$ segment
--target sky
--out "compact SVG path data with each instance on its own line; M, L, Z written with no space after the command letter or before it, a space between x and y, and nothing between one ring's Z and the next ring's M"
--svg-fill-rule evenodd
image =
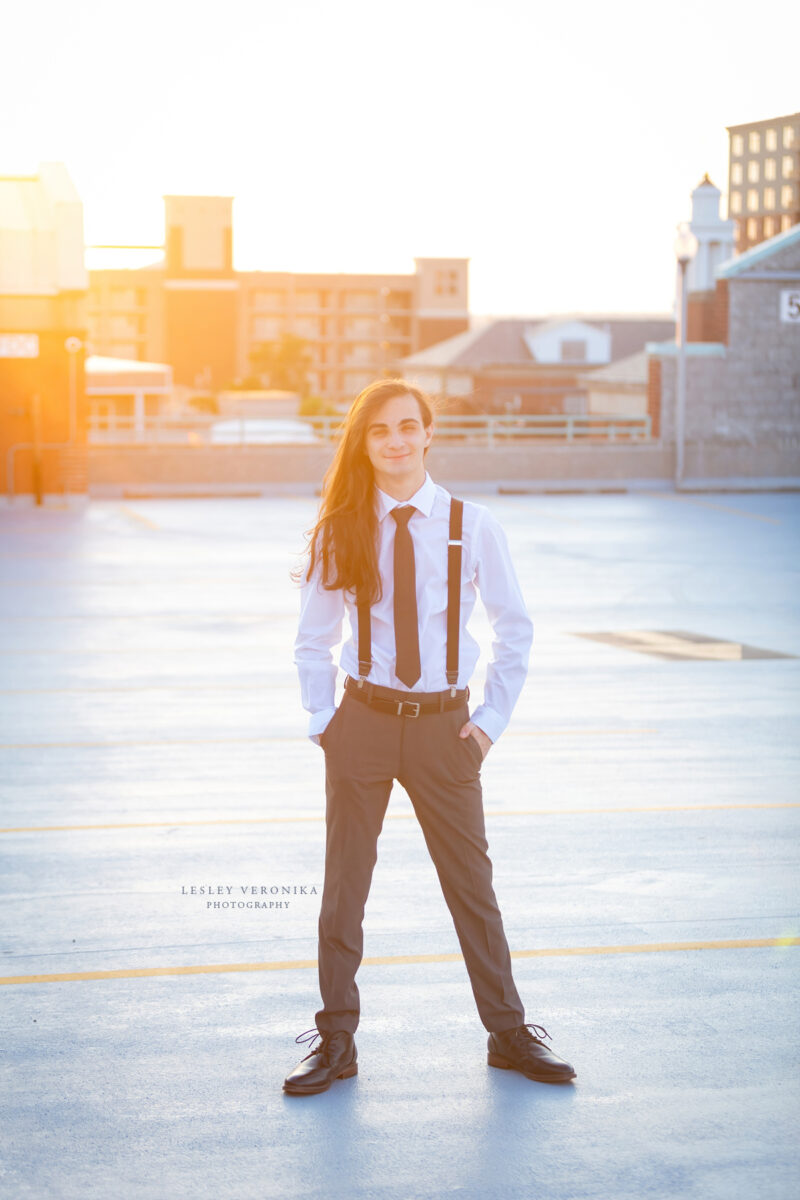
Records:
M0 173L31 173L41 161L64 161L83 200L86 243L162 243L164 194L233 195L235 267L244 270L411 272L415 255L470 258L470 309L485 314L669 312L673 305L675 228L690 215L690 193L705 173L726 193L728 126L800 110L800 13L795 0L774 0L765 9L736 0L521 2L517 0L282 0L142 0L125 5L104 0L27 0L4 11L0 87Z

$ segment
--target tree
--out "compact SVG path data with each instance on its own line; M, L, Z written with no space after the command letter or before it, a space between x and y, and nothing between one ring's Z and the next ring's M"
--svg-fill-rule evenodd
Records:
M302 397L308 395L310 388L308 373L312 359L305 340L293 334L284 333L278 340L262 342L255 346L250 354L250 361L254 374L259 377L263 386L297 393Z

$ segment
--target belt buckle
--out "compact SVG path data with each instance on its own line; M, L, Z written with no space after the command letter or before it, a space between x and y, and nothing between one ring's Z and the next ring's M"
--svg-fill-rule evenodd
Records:
M415 718L419 716L421 706L420 702L404 701L398 701L397 715ZM416 711L406 712L402 711L407 707L414 709Z

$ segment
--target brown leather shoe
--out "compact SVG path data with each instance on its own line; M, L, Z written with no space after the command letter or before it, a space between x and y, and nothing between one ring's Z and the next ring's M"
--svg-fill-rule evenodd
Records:
M335 1079L351 1077L357 1073L357 1053L352 1032L342 1030L329 1033L321 1033L315 1027L294 1039L299 1043L306 1042L312 1044L318 1036L322 1039L317 1047L304 1057L284 1081L283 1090L291 1094L316 1094L327 1090ZM314 1034L309 1039L308 1034Z
M529 1031L534 1029L544 1037L550 1036L543 1027L531 1023L506 1031L488 1034L488 1064L503 1069L516 1069L532 1080L550 1083L567 1082L577 1076L575 1070L570 1064L547 1048L541 1039Z

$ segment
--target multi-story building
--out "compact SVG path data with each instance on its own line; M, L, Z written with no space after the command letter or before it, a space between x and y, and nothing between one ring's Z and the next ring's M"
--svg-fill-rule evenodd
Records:
M251 374L250 355L259 343L277 340L286 332L304 338L311 356L310 381L312 392L334 402L351 397L377 375L394 368L400 359L468 328L468 259L416 258L414 273L385 275L234 271L232 257L232 198L166 196L165 201L166 233L164 261L142 269L95 270L90 273L89 340L92 354L170 363L176 384L216 392Z
M787 229L800 222L800 112L790 115L729 127L729 217L736 221L736 245L739 253Z
M86 490L84 373L87 279L84 264L83 210L80 198L63 164L48 162L29 175L0 175L0 489L28 493L82 492Z

